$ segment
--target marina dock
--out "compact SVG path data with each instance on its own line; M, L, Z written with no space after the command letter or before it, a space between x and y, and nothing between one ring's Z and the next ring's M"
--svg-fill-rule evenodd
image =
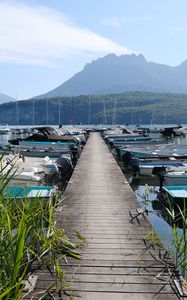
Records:
M162 271L165 265L162 261L162 255L165 262L171 259L165 257L165 251L162 246L157 242L147 218L147 213L140 209L139 205L132 190L115 160L99 133L91 133L86 145L77 164L70 181L63 195L62 209L56 213L55 219L59 228L64 228L65 232L76 241L73 234L75 230L80 232L87 240L87 244L79 249L81 255L81 259L67 258L68 264L62 260L61 265L67 271L66 278L72 282L64 287L65 293L60 296L60 292L51 290L51 294L53 298L49 296L42 299L75 299L98 300L116 300L129 299L133 300L166 299L178 299L168 273ZM38 274L39 275L33 296L25 299L39 299L42 291L48 289L52 284L54 280L49 273L40 270Z

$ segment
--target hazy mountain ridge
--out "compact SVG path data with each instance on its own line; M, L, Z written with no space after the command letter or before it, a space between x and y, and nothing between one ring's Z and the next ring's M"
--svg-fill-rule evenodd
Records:
M6 102L15 101L15 99L7 95L0 93L0 104L1 104Z
M152 62L147 62L143 54L135 55L136 54L116 56L115 54L109 54L106 56L98 59L86 64L83 70L77 73L72 77L61 85L53 90L45 94L37 97L39 98L46 97L68 96L87 95L99 95L113 93L123 93L129 91L141 91L160 92L183 93L187 93L187 61L185 61L176 67Z

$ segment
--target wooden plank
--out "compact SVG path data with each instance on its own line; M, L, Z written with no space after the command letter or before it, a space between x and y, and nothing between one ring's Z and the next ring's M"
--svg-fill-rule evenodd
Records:
M152 277L149 275L142 274L142 276L136 276L136 284L134 280L135 279L135 275L131 274L123 275L125 274L113 274L109 273L101 274L97 272L93 273L82 273L76 272L71 274L69 272L66 276L66 279L68 282L73 281L73 282L90 283L99 283L124 284L133 285L133 286L138 284L142 285L146 284L163 285L169 285L168 276L156 277ZM55 275L53 279L49 273L43 273L44 278L43 281L48 282L50 281L53 282L56 280Z
M69 283L69 287L66 288L67 291L87 291L91 292L98 291L96 292L127 293L131 293L129 294L138 293L148 293L152 295L159 294L172 294L172 291L170 285L164 283L160 284L150 283L146 284L146 282L142 283L143 284L137 283L133 283L133 284L122 282L118 283L112 282L91 282L73 281L75 282L70 281ZM49 280L51 281L44 280L39 284L38 282L38 289L42 290L50 286L51 283L55 282L55 280ZM61 288L60 287L60 283L57 283L57 289ZM56 289L56 287L52 289L52 290Z
M59 292L53 292L51 293L53 296L55 300L78 300L82 299L89 300L128 300L126 299L135 300L166 300L170 299L172 300L176 300L176 295L174 294L152 294L152 295L144 293L125 293L101 292L97 292L93 291L89 292L73 291L67 293L67 290L65 295L62 292L62 296L59 296ZM31 300L38 300L39 298L42 294L41 291L39 291L41 294L32 294L25 297L23 298L27 300L33 299ZM49 299L51 299L50 296Z
M83 266L85 265L78 266L74 266L65 264L61 266L67 273L68 274L86 274L115 275L119 275L119 274L124 276L127 275L134 275L135 278L143 276L150 276L157 277L160 273L161 269L158 267L153 268L149 268L149 270L142 268L141 269L137 268L137 266L132 267L110 266L92 266L94 265L88 266ZM43 269L40 273L41 276L46 278L46 273L48 276L49 272L50 271L44 270ZM159 278L168 278L168 274L163 273L161 277L160 275Z

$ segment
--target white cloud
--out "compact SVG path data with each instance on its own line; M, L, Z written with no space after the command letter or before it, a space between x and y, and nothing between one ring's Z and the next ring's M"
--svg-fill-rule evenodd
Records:
M131 24L139 23L143 22L148 21L153 17L149 16L138 16L136 17L121 17L105 18L101 20L101 22L104 26L109 27L120 27L124 25Z
M58 61L62 61L72 56L86 56L103 55L108 53L125 54L132 52L126 48L119 45L110 40L99 35L86 28L81 28L72 23L68 18L52 9L42 6L30 6L22 4L15 4L15 2L7 3L5 1L0 3L0 62L10 62L27 64L50 65L55 65Z

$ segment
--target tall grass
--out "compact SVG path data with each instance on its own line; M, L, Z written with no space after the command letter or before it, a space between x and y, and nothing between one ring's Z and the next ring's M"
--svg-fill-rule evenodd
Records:
M76 251L77 246L68 239L63 230L55 227L54 218L54 207L55 204L50 201L46 202L37 195L33 200L26 198L13 200L10 198L4 199L3 194L5 189L9 184L9 179L4 176L0 176L0 299L6 300L11 299L21 299L23 280L27 279L29 275L33 274L40 266L44 267L51 272L56 270L56 275L62 279L63 270L60 269L59 259L64 257L65 261L67 256L72 256L79 259L79 255ZM58 196L55 201L58 202Z
M173 247L171 248L172 258L173 256L175 266L177 270L181 273L183 277L187 279L187 269L186 271L187 263L187 207L186 203L187 199L183 199L182 204L181 202L182 205L175 203L168 198L166 202L170 205L167 208L167 203L165 207L165 208L170 218L170 223L172 227L172 241ZM179 231L178 227L179 223L180 225L181 230Z
M179 203L171 198L163 191L158 193L159 204L158 209L167 221L171 227L171 237L170 235L171 242L167 249L171 256L173 261L174 268L174 272L179 272L187 280L187 199L184 199ZM148 209L151 202L150 196L152 192L151 188L147 185L145 185L145 191L142 197L140 194L141 198L141 204L144 209ZM149 235L151 237L151 231Z

